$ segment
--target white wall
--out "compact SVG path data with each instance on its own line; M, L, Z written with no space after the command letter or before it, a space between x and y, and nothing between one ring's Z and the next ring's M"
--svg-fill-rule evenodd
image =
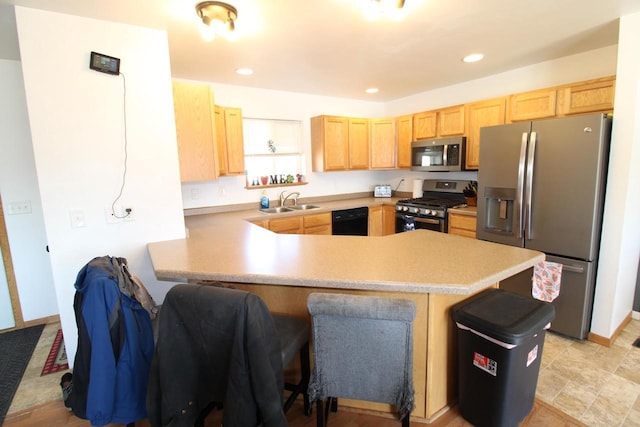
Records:
M610 338L632 309L640 251L640 198L637 193L640 179L640 88L640 13L620 18L619 46L612 140L600 256L593 317L591 332Z
M162 299L171 284L156 282L146 248L146 242L184 237L184 231L175 134L167 37L165 32L26 8L16 7L16 16L31 134L57 299L68 352L75 354L77 332L72 306L75 290L73 286L78 270L95 256L109 255L126 257L133 272L142 278L154 297ZM126 182L120 203L134 207L135 221L107 224L104 208L112 203L120 191L124 160L125 133L123 103L123 78L89 70L89 55L92 50L121 58L121 71L126 77L126 140L128 152ZM85 227L72 228L69 214L78 210L84 217Z
M45 249L47 244L44 222L29 128L29 121L20 62L16 61L0 60L0 135L0 153L0 187L10 248L23 319L27 321L58 314L49 256ZM9 203L28 201L32 212L13 215L9 213Z
M579 81L607 76L616 75L617 46L610 46L578 54L553 60L462 83L430 91L417 94L390 102L385 105L386 115L395 116L482 100L522 92Z

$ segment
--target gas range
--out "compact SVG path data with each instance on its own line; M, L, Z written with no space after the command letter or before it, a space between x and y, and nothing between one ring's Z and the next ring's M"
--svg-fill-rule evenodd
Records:
M466 202L462 191L469 181L443 180L425 180L423 184L423 196L419 198L414 198L401 200L396 203L396 232L404 231L407 222L415 223L415 228L424 228L436 231L446 232L447 228L447 209L455 207L466 206Z
M396 207L396 212L405 212L409 214L428 217L429 216L444 218L448 208L466 206L464 196L461 200L457 197L449 199L441 197L434 198L430 195L426 195L421 198L404 199L397 202Z

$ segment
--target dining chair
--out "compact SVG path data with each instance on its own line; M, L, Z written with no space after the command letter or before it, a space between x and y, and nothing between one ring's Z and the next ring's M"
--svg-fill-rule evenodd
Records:
M337 397L385 403L394 405L403 426L408 427L411 412L414 406L413 369L413 321L416 313L415 302L405 299L325 293L311 293L307 300L307 306L311 317L314 364L309 385L309 398L311 403L316 402L317 427L327 426L329 410L337 411ZM323 408L323 399L327 399L327 406Z
M151 426L184 425L202 425L207 414L215 408L223 408L222 421L226 427L242 427L263 424L271 426L287 426L285 414L297 396L303 394L306 414L311 412L306 391L309 379L308 345L310 328L306 322L290 317L271 314L260 297L252 293L220 286L196 284L180 284L173 287L167 294L160 310L158 339L151 369L147 404ZM295 358L297 352L301 358L301 380L295 384L284 383L283 368ZM292 390L292 394L285 402L284 389Z

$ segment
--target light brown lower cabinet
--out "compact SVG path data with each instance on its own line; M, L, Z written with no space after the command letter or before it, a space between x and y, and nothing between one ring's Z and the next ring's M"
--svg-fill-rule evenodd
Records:
M460 213L453 210L448 210L448 233L450 234L463 236L467 237L476 238L476 217L475 213Z
M295 217L290 217L271 219L269 221L269 230L270 230L276 233L285 234L301 234L303 229L302 226L302 216L293 216Z
M303 228L304 234L328 235L332 234L332 220L330 212L321 213L306 215L303 218Z
M395 232L395 205L381 205L379 206L375 206L369 207L369 236L384 236L396 233Z
M250 222L261 226L279 234L309 234L332 235L331 218L331 212L323 212L314 214L291 216L280 218L276 218L262 221L260 220Z
M254 221L250 221L250 222L263 228L269 229L268 228L268 221L266 220L252 220Z

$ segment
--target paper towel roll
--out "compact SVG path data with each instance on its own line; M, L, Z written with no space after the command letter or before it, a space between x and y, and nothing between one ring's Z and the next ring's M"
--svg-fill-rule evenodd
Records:
M413 198L421 198L423 195L423 179L415 179L413 182Z

